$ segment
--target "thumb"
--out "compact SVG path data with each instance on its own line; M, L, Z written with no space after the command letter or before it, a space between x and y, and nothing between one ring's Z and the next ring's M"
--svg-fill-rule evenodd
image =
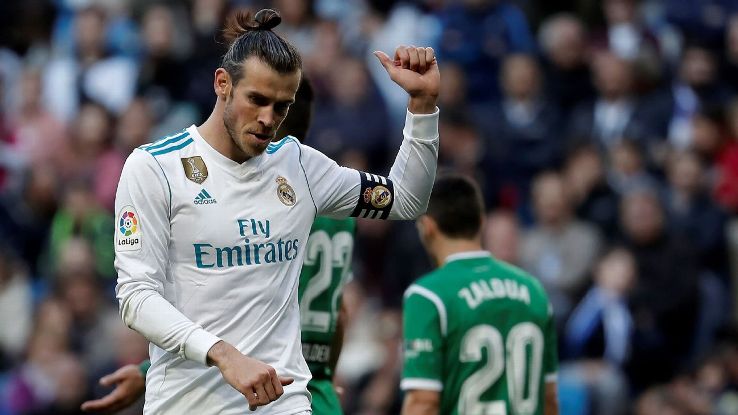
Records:
M394 62L391 59L387 54L381 51L376 51L372 54L374 54L386 70L389 72L395 68Z
M103 386L110 386L114 384L118 379L115 373L104 376L99 381L99 383Z
M291 384L294 382L294 378L286 377L279 376L279 380L282 386L286 386Z

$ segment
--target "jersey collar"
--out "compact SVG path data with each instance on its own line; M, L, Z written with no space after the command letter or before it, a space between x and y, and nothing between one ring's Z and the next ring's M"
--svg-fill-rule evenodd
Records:
M481 258L491 257L491 253L483 250L477 251L469 251L452 254L446 257L444 264L447 264L453 261Z
M219 165L226 171L238 177L242 177L251 174L260 172L260 166L264 158L262 154L252 158L243 163L239 163L225 156L212 147L201 135L194 124L187 129L190 134L195 137L195 141L199 144L201 149L209 155L208 159L213 162Z

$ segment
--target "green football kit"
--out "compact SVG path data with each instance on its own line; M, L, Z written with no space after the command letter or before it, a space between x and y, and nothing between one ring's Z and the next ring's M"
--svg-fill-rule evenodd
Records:
M309 366L312 378L308 384L308 390L312 396L312 408L314 414L327 415L342 414L341 406L332 381L333 373L330 364L338 316L341 305L342 291L350 276L356 221L352 218L337 220L318 216L312 226L306 249L305 258L300 276L298 292L301 318L302 346L303 354Z
M461 253L449 256L443 266L419 279L405 291L403 310L404 342L404 364L401 386L403 390L425 390L438 391L441 397L440 414L481 415L544 415L545 382L555 381L557 369L556 335L549 300L540 282L520 269L493 258L485 251Z

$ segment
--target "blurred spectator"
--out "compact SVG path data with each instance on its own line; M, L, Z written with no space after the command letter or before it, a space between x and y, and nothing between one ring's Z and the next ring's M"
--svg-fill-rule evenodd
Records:
M31 285L26 271L7 247L0 244L0 315L5 316L0 322L0 372L11 366L13 361L19 357L24 348L30 332L33 307Z
M633 69L630 63L611 53L599 53L593 62L594 80L597 91L596 101L579 105L573 112L570 122L570 138L577 143L593 143L603 150L608 150L624 136L636 138L642 137L644 126L636 117L640 110L641 105L637 97L633 95Z
M109 300L110 295L102 290L95 271L95 258L91 247L87 241L77 238L67 240L61 250L55 291L70 313L71 320L70 333L70 348L79 355L91 376L102 374L116 363L117 343L117 333L123 325L116 308Z
M483 244L488 251L497 259L511 264L520 265L520 231L518 219L513 212L504 210L491 211L487 216L483 233Z
M355 42L349 42L352 38L348 35L345 47L351 52L367 56L365 62L371 76L388 108L393 128L401 129L404 122L404 114L408 98L405 92L397 89L393 82L388 78L372 54L366 53L378 50L385 51L391 55L397 45L425 45L434 46L441 30L439 22L433 16L424 14L411 2L398 2L390 0L368 0L368 9L358 26L362 32L360 36L366 44L365 48L355 49ZM394 140L395 144L400 140Z
M439 107L451 109L453 108L459 110L464 111L468 105L466 75L462 68L458 64L452 63L444 63L441 69L443 72L444 79L440 86Z
M649 189L638 189L624 195L621 205L621 224L626 244L636 257L638 280L631 301L635 324L635 337L629 374L636 388L666 380L675 375L689 360L694 338L695 328L699 313L698 262L690 242L667 232L663 209L657 196Z
M477 112L476 116L485 135L485 158L482 166L485 172L485 189L488 197L492 197L491 201L505 199L507 194L512 194L517 203L521 203L527 199L530 183L534 176L544 170L557 167L563 157L564 147L560 133L560 117L556 108L545 100L542 94L541 75L538 63L530 55L509 55L503 62L501 80L504 95L500 103L489 110Z
M283 36L289 39L292 44L304 55L311 55L315 46L313 29L315 16L314 11L313 0L275 0L274 8L279 11L282 18L282 22L277 30Z
M695 134L695 147L702 155L707 164L713 166L713 171L709 172L713 177L714 198L724 208L734 214L738 213L738 99L734 99L729 105L727 109L728 130L726 136L720 137L720 130L710 130L709 125L701 124L701 134Z
M606 173L602 158L596 148L592 146L584 146L570 153L565 165L563 172L566 187L570 193L577 217L598 226L603 234L610 235L616 230L618 214L618 197L609 185L606 179Z
M49 259L52 269L56 269L64 262L63 252L69 241L77 237L83 238L90 244L93 255L93 271L98 275L107 279L114 277L115 273L113 266L114 252L109 248L113 243L113 234L116 230L111 215L100 208L96 202L89 186L82 182L73 182L68 185L64 195L62 205L54 217L49 238Z
M87 101L92 101L104 106L108 110L117 114L123 111L134 94L137 71L135 63L127 58L109 54L105 44L106 20L105 12L101 8L89 7L78 12L75 19L75 45L74 54L70 56L61 56L51 61L46 68L44 76L44 101L54 116L64 121L69 121L75 117L81 104Z
M564 366L561 376L566 378L563 382L575 382L582 383L588 392L589 400L592 404L591 412L600 415L627 414L629 393L627 382L622 370L624 364L628 361L633 332L633 318L628 307L628 297L636 281L636 265L632 254L623 248L614 248L609 251L599 260L594 273L594 284L574 310L566 326L564 337L564 356L575 361Z
M161 4L154 4L147 9L142 19L142 39L146 54L142 62L138 79L138 93L156 102L158 106L168 109L174 102L183 100L186 96L186 89L182 87L188 84L189 66L191 62L183 58L182 47L177 45L177 40L182 34L172 7Z
M439 134L443 134L450 139L440 145L439 156L439 165L454 169L456 171L471 177L476 176L477 171L477 167L482 158L482 153L483 143L475 125L472 122L468 113L451 108L450 110L444 113L439 122Z
M638 9L638 2L634 0L603 0L602 7L606 24L605 33L595 35L595 44L600 43L602 48L610 50L620 58L631 61L650 59L658 59L659 48L658 41L654 34L644 25Z
M355 413L359 415L378 415L390 413L394 414L400 413L402 405L401 396L399 389L399 380L402 363L401 349L402 337L402 317L400 311L388 309L383 311L380 316L378 330L384 354L383 363L378 369L359 380L359 387L363 391L357 398L353 407L349 407L350 413Z
M192 54L189 60L187 71L189 75L187 84L180 87L186 91L188 100L197 108L202 120L209 115L216 100L211 83L202 81L206 79L213 79L215 70L219 67L222 55L226 52L225 44L220 37L219 32L223 26L228 9L226 0L193 0L190 12L190 20L193 32ZM174 131L173 127L167 131Z
M586 33L583 23L575 16L567 13L561 13L550 17L542 23L539 33L539 41L543 54L543 69L545 76L545 87L547 98L556 105L564 117L568 117L578 103L591 100L595 95L591 72L587 60L588 54L585 37ZM444 71L444 83L447 79L447 71Z
M439 12L442 31L438 41L440 58L445 61L452 61L461 65L467 74L468 84L468 95L471 102L479 102L497 98L500 94L500 90L496 82L504 56L509 53L532 53L535 46L526 17L518 7L506 0L463 0L458 2L450 2L448 6Z
M726 224L726 215L719 209L711 198L705 186L706 182L701 162L695 154L687 152L674 154L668 165L668 177L669 185L665 197L665 205L670 231L675 234L679 234L691 240L698 252L701 267L712 271L722 278L727 277L726 236L724 231Z
M730 17L725 32L725 37L724 41L725 45L724 53L722 54L723 60L722 65L721 78L730 84L733 94L738 93L738 14L735 14Z
M148 101L142 97L137 97L131 103L124 113L120 117L116 126L115 143L115 148L119 154L125 158L136 148L153 140L154 136L152 132L154 122Z
M330 84L331 96L318 101L308 141L312 146L335 159L340 159L342 154L348 150L356 150L365 157L370 170L383 170L387 162L387 148L389 138L393 135L401 135L401 131L389 131L386 109L369 79L366 70L361 61L349 57L345 57L335 63L331 73ZM361 124L361 128L355 127Z
M9 248L14 250L21 260L27 265L32 276L39 277L38 263L47 242L52 220L57 208L57 194L60 183L55 171L47 166L36 166L26 172L19 192L0 192L0 232Z
M623 139L614 145L609 154L610 157L607 177L610 187L619 195L625 194L634 189L646 187L656 187L657 183L653 177L647 171L643 153L641 148L637 142L627 139Z
M112 212L118 180L125 161L124 155L115 151L113 147L114 127L112 115L99 105L89 103L83 105L75 121L71 137L71 149L73 153L67 158L65 176L66 180L83 180L91 183L97 203Z
M692 43L685 46L675 77L667 89L655 94L648 98L643 117L651 120L649 124L649 135L660 138L667 138L670 145L677 149L681 150L690 146L690 140L696 127L693 122L693 118L701 109L713 107L725 103L728 97L728 93L718 78L718 68L713 51L699 44Z
M558 323L567 316L587 283L587 276L601 248L601 237L592 225L579 221L573 216L571 203L562 177L557 173L544 173L536 178L532 190L532 196L536 220L535 225L523 235L521 251L521 264L523 268L540 279L549 294Z
M13 122L16 133L16 141L15 145L18 154L24 161L32 166L44 165L57 169L61 168L65 159L69 157L69 153L65 125L51 114L44 106L42 99L42 86L41 73L34 68L26 68L23 72L21 79L21 99L18 113Z

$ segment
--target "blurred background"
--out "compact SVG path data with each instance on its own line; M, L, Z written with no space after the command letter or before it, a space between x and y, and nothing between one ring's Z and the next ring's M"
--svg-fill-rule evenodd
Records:
M218 34L227 13L235 7L275 7L284 19L278 30L299 48L317 93L313 125L307 142L347 166L387 173L402 136L406 97L370 54L374 50L392 51L399 44L430 45L437 51L442 72L440 164L472 176L481 183L488 211L483 243L496 257L519 265L541 279L554 304L560 343L560 396L563 415L658 414L683 415L738 414L738 335L735 304L738 246L738 2L731 0L283 0L272 1L2 0L0 10L0 414L74 414L83 399L104 394L96 379L120 366L147 358L147 342L121 324L115 299L112 240L114 195L122 165L133 148L206 118L215 102L211 81L225 47ZM360 222L353 280L344 296L349 312L349 328L337 376L347 413L369 415L398 414L402 291L431 266L419 243L413 223ZM126 413L141 413L140 404Z

